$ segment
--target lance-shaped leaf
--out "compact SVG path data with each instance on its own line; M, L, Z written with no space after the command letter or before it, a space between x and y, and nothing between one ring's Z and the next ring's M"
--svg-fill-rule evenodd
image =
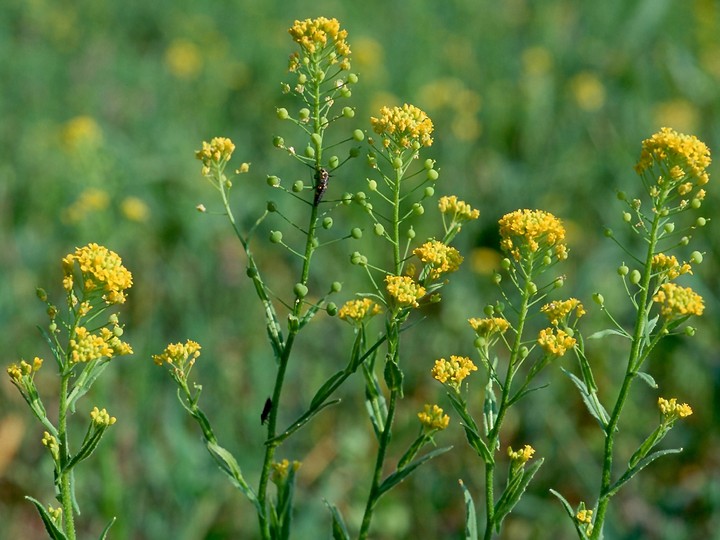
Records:
M543 463L544 459L539 459L528 467L520 467L516 470L512 472L504 491L495 506L495 511L493 520L496 531L499 532L503 520L512 510L519 501L522 495L530 482Z
M263 511L254 492L249 486L242 475L240 467L232 454L228 451L216 443L206 440L206 446L211 455L224 473L229 477L231 481L254 505L258 513L262 514Z
M635 374L652 388L657 390L658 386L657 383L651 375L645 372L639 371Z
M492 431L495 425L495 420L497 411L496 402L496 397L493 388L493 381L490 377L485 389L485 396L483 408L483 416L485 435L486 435Z
M37 509L40 515L46 530L51 539L56 540L67 540L65 534L59 529L46 509L40 502L30 496L26 496L25 499L31 502Z
M274 445L285 440L304 425L310 421L313 417L326 408L334 405L340 403L341 399L336 399L331 401L323 403L308 411L290 425L288 428L278 435L265 441L265 445Z
M563 372L567 375L579 390L584 403L590 413L598 422L603 430L606 431L609 420L609 416L607 412L600 402L596 392L589 391L585 383L573 374L565 369L561 368Z
M351 537L340 512L335 505L331 505L326 499L325 502L332 514L332 536L333 540L350 540Z
M596 332L587 337L587 339L600 339L609 335L616 335L628 339L633 339L627 332L616 329L607 329L600 331Z
M655 446L664 438L671 428L671 425L661 423L642 443L631 457L628 464L628 468L631 469L637 465L650 451Z
M486 463L494 463L494 459L486 444L478 433L477 426L474 420L467 411L466 404L459 395L453 392L448 392L448 395L455 410L461 417L463 427L465 431L467 440L470 445Z
M376 436L379 440L384 428L385 423L387 416L387 407L384 396L382 395L378 379L371 367L363 363L363 373L366 379L365 394L365 399L366 409L371 420L374 430Z
M95 451L107 427L93 429L92 421L82 445L76 454L72 456L64 467L62 472L66 472L72 470L77 464L86 459Z
M627 482L636 474L655 460L665 455L672 454L676 454L682 452L682 448L662 450L653 453L640 460L635 466L628 469L608 490L606 494L608 496L612 496Z
M478 540L478 532L477 517L474 503L471 495L461 479L459 483L463 491L466 511L465 530L465 540Z
M402 385L404 377L403 373L396 362L390 359L385 362L385 367L383 371L384 379L386 384L389 389L399 391L401 398L402 396Z
M75 406L80 397L86 394L97 379L107 367L111 359L103 357L92 361L87 364L76 381L73 388L68 397L67 405L72 414L75 412Z
M568 516L569 516L572 521L574 525L579 538L582 540L588 540L585 528L577 521L574 509L571 506L565 498L558 492L550 488L549 492L559 499Z
M447 452L453 448L451 446L437 449L432 451L418 459L415 460L402 469L396 471L386 478L378 488L378 498L401 482L416 470L418 467L437 456Z
M99 538L99 540L105 540L110 529L116 520L116 517L113 517L103 530Z

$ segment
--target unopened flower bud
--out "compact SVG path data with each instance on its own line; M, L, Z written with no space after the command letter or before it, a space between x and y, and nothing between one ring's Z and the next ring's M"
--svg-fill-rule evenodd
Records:
M609 238L613 237L614 234L611 228L605 228L604 233L605 236Z

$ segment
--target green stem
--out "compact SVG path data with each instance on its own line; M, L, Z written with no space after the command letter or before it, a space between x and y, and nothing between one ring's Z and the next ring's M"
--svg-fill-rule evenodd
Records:
M63 511L63 523L65 535L68 540L75 540L76 536L74 524L74 517L73 498L71 480L71 476L72 472L65 470L65 465L70 461L70 454L68 445L67 428L67 410L68 390L70 373L61 373L61 384L59 400L58 433L60 452L60 467L61 471L59 481L60 499Z
M657 236L660 220L659 212L655 212L649 236L643 276L639 285L640 289L637 314L631 349L625 376L609 422L605 431L605 440L602 476L597 508L591 539L596 540L601 539L603 526L610 499L613 494L609 492L612 482L612 472L614 441L620 416L628 396L633 380L637 376L638 361L641 357L649 308L648 301L649 287L652 276L652 261L657 241Z
M493 533L494 509L494 472L495 466L494 462L485 462L485 469L486 493L486 525L484 537L484 540L491 540ZM494 448L489 448L490 452L494 452Z

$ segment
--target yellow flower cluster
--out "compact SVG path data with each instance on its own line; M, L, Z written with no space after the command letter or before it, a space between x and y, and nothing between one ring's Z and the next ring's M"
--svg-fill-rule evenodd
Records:
M413 105L405 104L401 107L382 107L378 118L372 116L371 121L374 131L383 137L383 144L386 148L393 144L398 149L410 149L415 145L416 149L422 146L431 146L433 142L431 135L433 131L433 123L426 113Z
M425 404L424 411L418 413L418 417L422 425L429 430L443 430L448 427L450 419L438 405L433 405Z
M669 256L663 253L654 254L652 261L652 267L655 272L664 274L670 280L677 278L679 276L687 273L692 274L692 269L690 264L685 262L685 263L680 264L674 255Z
M235 149L235 146L231 139L222 137L215 137L209 142L202 141L202 149L195 152L197 159L201 161L203 165L202 174L205 176L209 175L212 167L219 167L227 163L230 159Z
M98 427L107 427L114 424L116 422L116 418L109 415L104 407L101 411L96 407L94 407L90 414L93 424Z
M526 463L531 459L535 452L535 449L529 445L525 445L523 448L517 451L513 451L512 447L508 447L508 455L512 461L522 465Z
M407 307L407 306L418 307L418 300L426 295L426 289L417 283L409 276L401 276L389 275L385 277L386 284L386 288L389 294L397 301L400 306Z
M693 412L691 407L687 403L678 404L676 398L671 398L670 400L660 397L658 400L658 406L663 416L664 422L673 422L679 418L684 418L690 416Z
M521 209L505 215L499 221L501 239L501 248L508 253L518 262L541 249L553 249L558 259L563 260L567 258L567 247L564 242L565 236L565 230L560 220L550 213L540 210Z
M447 383L457 389L465 378L473 371L477 371L477 367L470 358L451 355L450 362L443 358L435 361L435 364L431 372L433 378L444 384Z
M510 324L506 319L499 317L493 317L491 318L475 318L467 319L470 325L479 337L483 337L487 338L496 333L504 333L509 328Z
M7 368L7 372L11 379L16 383L20 383L23 376L33 376L41 368L43 361L40 357L35 357L31 365L23 360L19 363L13 363Z
M710 152L707 146L696 137L678 133L670 128L664 127L657 133L653 134L650 138L643 141L641 155L639 160L635 167L636 173L641 174L657 163L664 163L670 170L670 177L673 182L679 182L687 179L694 180L697 186L705 185L709 181L709 176L706 170L711 162Z
M564 331L556 328L547 328L540 331L538 337L538 343L545 352L559 357L564 355L568 349L572 348L576 345L576 340Z
M116 253L95 243L91 243L81 248L77 248L73 254L69 254L63 258L63 267L64 273L63 286L68 292L72 291L74 280L74 264L78 263L82 276L82 291L88 293L98 290L103 292L103 298L107 304L122 304L126 301L125 291L132 286L132 274L122 264L122 260Z
M412 252L424 263L430 266L429 275L431 279L437 279L444 273L448 273L456 271L463 260L458 250L439 241L435 240L431 240L417 248Z
M179 343L169 344L163 352L159 355L154 355L153 359L156 365L161 366L164 362L182 370L191 367L200 355L201 346L197 342L187 339L185 344Z
M322 51L330 42L334 48L335 56L347 57L351 53L349 45L345 41L348 34L346 30L340 28L340 24L338 20L334 18L330 19L323 17L319 17L315 19L306 19L303 21L296 20L293 25L288 31L294 41L300 45L307 53L312 54L318 51Z
M701 316L704 310L704 302L701 296L688 287L681 287L674 283L666 283L660 286L660 290L653 296L652 300L660 305L660 309L662 316L669 320L690 315Z
M76 327L74 337L69 341L70 355L70 363L89 362L104 357L112 357L114 351L101 335L92 334L84 327Z
M571 298L564 301L553 301L541 307L540 311L545 314L552 325L557 326L562 322L567 323L567 318L574 310L576 318L582 317L586 312L581 302L575 298Z
M473 208L464 201L458 200L457 196L451 195L453 196L444 196L439 198L438 207L442 214L450 216L452 221L458 223L478 219L480 214L478 210Z
M364 299L349 300L341 307L338 313L339 318L346 321L358 323L379 313L381 310L380 306L368 298L362 298Z
M116 331L113 331L107 328L102 328L100 334L102 338L112 350L112 356L120 356L133 354L133 350L129 343L121 341L116 332L121 327L116 327Z
M41 442L45 446L54 454L59 450L59 444L56 438L52 435L49 432L45 431Z
M293 471L297 471L301 467L301 462L297 461L293 461L292 464L287 459L284 459L280 462L275 462L271 464L273 470L272 477L272 481L277 484L279 482L287 478L290 467L292 465Z

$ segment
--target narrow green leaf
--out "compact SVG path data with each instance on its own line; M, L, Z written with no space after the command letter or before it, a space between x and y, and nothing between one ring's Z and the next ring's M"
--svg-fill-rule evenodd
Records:
M600 402L595 392L589 392L584 382L570 372L563 368L560 369L569 377L579 390L584 403L590 413L598 422L603 430L606 430L609 420L609 416L607 412Z
M631 339L631 337L626 332L622 332L616 329L605 329L607 330L598 331L587 337L587 339L600 339L609 335L616 335L624 338Z
M275 437L272 438L265 441L265 445L273 444L280 441L280 442L286 439L296 431L310 421L313 417L326 408L342 402L340 399L335 399L324 403L306 412L281 433Z
M102 358L92 361L87 364L76 381L73 388L68 397L67 406L71 413L75 414L75 406L78 400L89 391L91 387L97 379L107 367L110 361L110 358Z
M628 469L608 490L608 495L614 495L620 488L623 485L631 479L635 475L655 460L665 455L672 454L676 454L682 452L683 448L677 448L675 449L671 449L656 451L641 460L633 467Z
M653 389L657 389L658 387L657 383L651 375L645 372L638 371L636 374L646 383Z
M492 378L490 378L485 389L485 395L483 409L483 420L486 436L494 427L497 410L496 403L496 397L493 388L493 383Z
M474 420L469 414L465 403L460 396L452 392L447 393L455 410L461 417L463 427L465 431L468 442L471 446L486 463L493 463L494 459L491 453L477 431L477 426Z
M317 408L349 375L345 370L340 370L327 379L316 393L311 402L310 406L310 410Z
M105 430L98 430L91 437L85 440L82 446L74 456L72 456L63 469L63 471L69 471L79 463L89 457L96 449L100 441Z
M25 499L31 502L37 509L40 515L46 530L51 539L56 540L67 540L65 535L57 526L53 521L47 510L45 508L39 501L29 496L25 496Z
M379 487L378 492L378 497L391 489L401 482L419 467L428 461L452 449L452 447L443 447L432 451L418 459L415 460L402 469L403 470L396 471L386 478Z
M463 491L464 496L466 513L465 528L465 540L478 540L478 529L476 512L474 503L471 495L461 479L459 483Z
M99 538L99 540L105 540L110 529L116 520L116 517L113 517L104 529L101 534Z
M351 537L340 512L335 505L331 505L326 499L324 502L331 512L332 516L332 536L333 540L350 540Z
M233 455L227 450L215 443L206 440L206 446L208 450L220 467L226 474L234 485L252 502L260 514L262 510L255 494L243 477L239 466Z
M503 520L512 510L516 506L526 489L529 483L542 465L544 460L540 458L530 466L514 475L514 478L510 479L506 488L495 506L494 525L497 532L499 532Z
M385 367L383 371L384 379L387 386L390 390L396 390L400 391L400 397L402 397L402 385L404 376L402 371L398 365L393 361L390 360L385 362Z
M552 489L548 490L556 497L559 499L568 516L569 516L572 521L574 525L579 538L582 540L587 540L588 537L583 526L582 528L576 519L574 510L565 498L558 492Z

